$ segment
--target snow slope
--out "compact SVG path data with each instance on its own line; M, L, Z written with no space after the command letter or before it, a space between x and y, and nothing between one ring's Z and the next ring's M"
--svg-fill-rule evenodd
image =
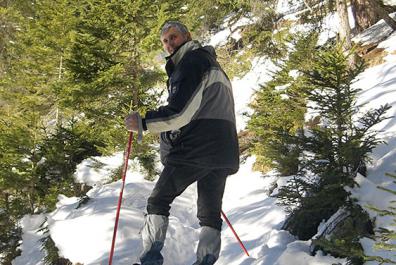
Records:
M260 173L250 170L255 158L249 158L237 174L229 177L224 198L223 209L249 251L251 257L247 257L240 248L229 228L224 223L222 235L222 250L217 265L321 265L339 263L344 265L345 260L323 255L320 251L314 257L309 254L309 241L299 241L287 232L280 229L286 217L284 210L276 204L276 200L269 196L270 188L277 178L270 174L264 177ZM114 220L121 181L105 184L113 168L121 162L122 156L117 154L109 158L96 158L106 165L101 171L92 167L93 159L85 160L77 169L76 178L95 186L88 193L89 201L77 209L78 199L60 196L56 211L44 216L26 216L22 221L23 233L22 255L13 261L12 265L41 265L43 254L40 250L39 240L43 235L36 231L46 216L51 234L61 254L75 263L79 262L88 265L107 264L113 230ZM141 250L139 233L143 223L146 202L154 183L144 180L135 163L130 162L136 166L131 166L127 176L119 227L113 264L125 265L135 263ZM199 227L196 217L196 187L193 185L177 198L172 207L169 227L163 254L165 258L165 265L184 265L193 264L199 231ZM353 195L365 207L370 204L383 208L389 205L390 195L377 190L376 185L392 186L389 179L384 176L384 172L394 172L396 168L396 118L393 117L378 125L377 129L383 130L378 135L388 143L373 150L373 164L369 166L369 178L358 177L359 186L352 190ZM376 107L381 104L390 103L393 107L387 115L391 116L396 114L396 32L380 44L391 54L386 57L386 62L366 70L355 85L363 89L359 97L359 102L367 103L364 108ZM238 116L238 128L243 128L246 122L240 115L246 110L246 105L258 83L266 81L265 69L269 66L265 60L257 59L251 72L244 77L233 82ZM377 216L377 225L389 228L390 220L370 211L371 216ZM361 239L367 253L374 253L371 239ZM391 253L375 253L390 258Z

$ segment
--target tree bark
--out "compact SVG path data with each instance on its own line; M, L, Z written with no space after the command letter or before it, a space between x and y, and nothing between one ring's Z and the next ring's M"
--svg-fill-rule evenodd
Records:
M138 88L139 82L138 83L139 77L139 75L141 72L140 56L137 50L133 49L130 56L129 60L129 64L127 70L127 74L130 78L130 84L132 91L132 97L131 106L132 110L136 111L138 109L139 103L139 86ZM131 47L135 47L137 42L136 40L132 40L131 45Z
M381 0L368 0L374 9L374 10L395 32L396 28L396 21L390 17L388 13L382 3Z
M336 0L337 11L340 21L340 26L339 37L341 42L343 42L343 46L345 50L349 50L352 46L351 35L351 29L349 23L347 7L347 4L345 0Z
M355 27L355 28L358 34L359 33L373 25L381 19L379 15L371 5L371 3L366 0L351 0L352 7L352 11L355 21L356 26Z
M349 22L348 12L347 8L347 4L346 0L336 0L336 6L338 15L340 20L339 39L341 41L344 52L348 53L351 49L352 48L351 29ZM348 59L349 66L352 67L356 64L356 56L354 55L350 55Z
M5 210L8 214L10 211L10 202L9 200L10 194L6 192L5 191L4 196Z

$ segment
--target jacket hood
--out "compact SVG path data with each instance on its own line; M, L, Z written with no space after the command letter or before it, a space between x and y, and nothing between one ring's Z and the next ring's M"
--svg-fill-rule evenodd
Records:
M212 56L215 58L217 58L217 56L215 50L213 46L211 46L207 45L209 46L205 46L201 49L207 52Z
M187 52L197 49L202 47L200 43L198 41L192 40L193 41L189 41L180 46L174 53L167 57L165 58L168 60L172 60L173 64L176 66Z
M175 52L170 55L166 57L167 62L165 68L168 75L169 77L173 70L176 66L181 60L184 56L184 55L190 51L195 50L200 48L204 51L208 53L215 58L217 57L214 47L208 45L203 47L202 46L198 41L194 40L185 43L180 46Z

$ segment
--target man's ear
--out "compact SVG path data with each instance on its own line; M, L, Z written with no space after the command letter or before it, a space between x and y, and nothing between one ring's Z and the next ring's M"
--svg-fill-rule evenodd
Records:
M186 32L187 41L191 41L192 39L191 34L189 31L187 34Z

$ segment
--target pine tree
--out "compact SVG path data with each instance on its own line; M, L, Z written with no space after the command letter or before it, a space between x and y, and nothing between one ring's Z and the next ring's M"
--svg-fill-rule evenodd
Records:
M79 118L92 127L96 138L106 144L99 151L107 154L124 148L125 140L127 135L123 123L124 118L131 109L144 113L146 109L157 108L159 101L158 83L164 81L164 74L150 56L153 51L158 51L159 45L158 33L160 26L156 15L165 18L162 8L158 10L151 1L141 1L137 3L114 1L109 2L85 1L73 11L78 15L78 22L75 28L75 33L71 48L65 61L66 74L70 85L62 88L60 92L63 100L62 105L68 106L72 105ZM147 152L152 149L153 136L146 136L143 145L135 145L133 156L147 158ZM153 166L145 163L150 173L154 173Z
M10 264L15 257L20 255L20 249L18 249L19 243L22 237L22 229L12 217L8 215L7 210L2 210L0 207L0 224L0 228L2 232L0 235L0 253L2 254L0 258L0 264ZM0 203L1 208L2 206Z
M54 88L61 80L61 64L64 48L68 42L68 29L73 22L73 16L67 8L67 1L41 1L37 3L23 3L18 1L10 3L6 8L7 12L14 12L20 16L9 21L16 28L12 35L13 41L8 44L5 64L6 70L2 76L0 93L2 100L0 116L4 130L3 140L9 151L10 166L5 166L1 177L7 180L2 188L6 189L10 185L14 187L11 192L13 198L22 202L26 210L22 210L17 214L22 214L27 212L33 213L38 205L36 201L37 197L36 185L40 179L37 173L38 162L42 159L38 154L38 146L44 139L46 135L45 127L49 126L49 122L54 118L52 114L57 108L57 98ZM9 176L13 176L12 180L8 182ZM6 163L6 157L1 160Z
M294 35L290 31L290 23L283 20L284 14L280 14L276 12L276 8L278 1L270 1L250 1L247 7L249 12L255 16L256 22L249 25L243 29L243 37L241 46L247 49L251 49L253 54L265 56L274 60L275 61L287 57L288 51L287 43L291 41Z
M285 228L302 239L309 239L316 233L318 225L323 219L327 219L343 206L348 206L350 201L344 187L354 185L354 178L363 164L368 162L370 153L374 147L382 142L375 137L376 132L370 129L387 117L383 116L390 107L386 105L362 114L359 113L359 108L356 104L356 96L359 90L352 86L354 80L364 69L364 63L358 64L355 68L351 68L347 62L348 59L340 45L320 50L314 57L314 63L311 70L304 73L306 80L305 88L309 101L314 103L313 108L320 119L320 123L307 131L305 136L301 139L304 143L304 152L306 156L302 158L301 170L297 176L279 191L278 197L284 205L289 205L291 214Z
M276 168L282 176L292 175L297 173L299 164L299 158L301 154L301 145L297 136L302 130L304 122L304 114L306 109L305 94L301 86L304 77L300 73L310 68L312 58L308 55L313 53L317 39L315 34L309 34L305 35L296 35L294 40L292 41L294 49L290 52L288 59L282 62L279 69L274 75L272 80L267 83L256 92L254 99L250 106L254 111L248 125L248 129L253 135L252 147L250 152L257 157L256 164L257 168L266 169Z
M188 25L200 25L191 17L192 9L182 8L187 5L195 5L195 2L167 1L105 1L87 0L72 2L65 0L43 0L39 1L3 1L0 5L1 34L0 47L0 213L2 228L1 243L12 247L6 250L10 260L17 254L16 248L20 238L20 229L16 222L26 213L35 213L54 209L58 194L62 193L68 196L81 195L72 175L76 165L89 155L108 154L123 148L127 137L123 122L125 115L132 109L143 113L148 109L156 108L163 92L165 76L157 56L160 46L158 33L163 22L171 18L184 19ZM145 168L148 176L152 178L157 174L155 167L155 135L147 135L143 143L134 147L134 154ZM220 1L222 12L226 13L232 4Z
M34 165L30 156L33 152L32 137L28 128L24 126L21 120L13 117L6 119L0 114L0 209L0 228L2 232L0 238L0 250L2 254L2 264L9 264L20 253L17 248L21 239L21 230L18 221L23 215L34 211L32 205L34 193L29 182L35 179L30 174Z
M38 156L41 157L35 172L38 176L38 180L35 186L37 193L37 203L46 207L48 212L55 209L59 193L70 197L80 195L80 184L74 182L74 174L77 165L83 161L87 157L101 155L97 149L102 143L95 141L91 134L93 131L84 124L72 120L67 124L62 126L58 126L54 132L47 135L45 139L38 145L37 150Z

